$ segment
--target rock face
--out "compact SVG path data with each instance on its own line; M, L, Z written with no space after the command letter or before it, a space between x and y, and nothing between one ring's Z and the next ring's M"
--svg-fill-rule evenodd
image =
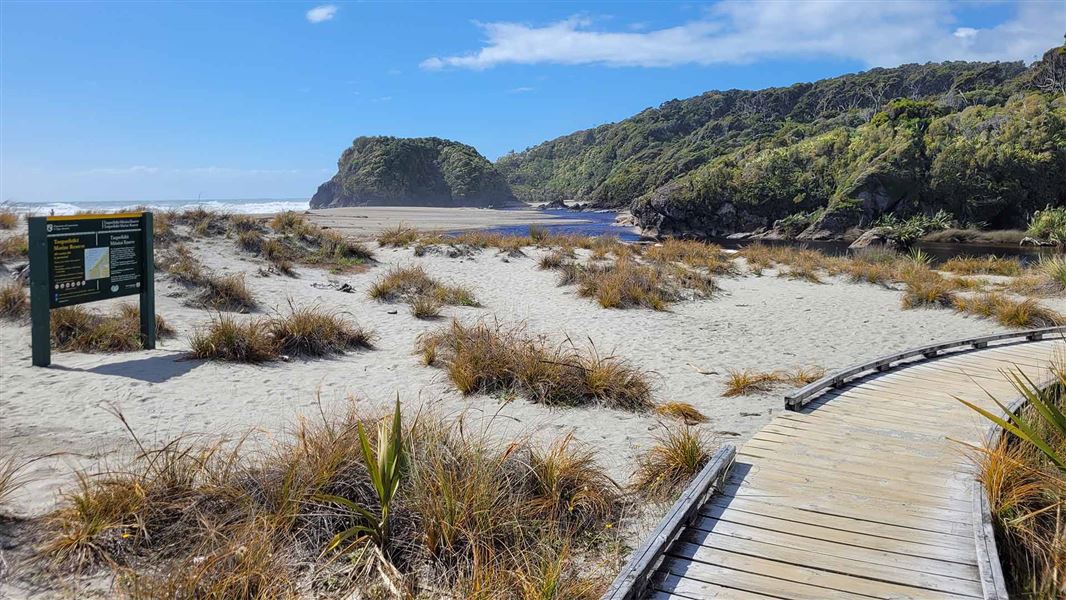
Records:
M470 146L438 138L401 138L379 137L358 137L339 159L337 174L320 186L310 201L311 208L328 208L352 206L505 207L519 205L507 183L491 163Z

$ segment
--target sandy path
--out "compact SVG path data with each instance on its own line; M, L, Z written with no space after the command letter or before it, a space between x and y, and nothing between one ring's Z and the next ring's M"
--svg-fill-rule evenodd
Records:
M388 265L419 263L443 281L470 285L485 308L445 308L446 315L467 319L495 317L506 323L524 321L531 331L582 341L591 338L602 353L615 353L654 373L657 400L687 400L712 418L706 427L724 439L745 439L782 409L782 390L737 399L720 396L727 368L775 369L818 364L830 369L924 343L1003 330L990 321L965 317L948 310L900 310L898 292L871 285L836 282L820 285L767 276L722 278L723 293L712 300L679 303L669 313L644 310L606 310L576 296L572 287L557 287L555 273L536 270L537 250L527 250L528 258L505 258L489 250L467 260L430 255L417 259L409 249L377 251L380 264L363 273L336 277L316 269L299 268L299 279L257 276L260 261L235 250L230 240L212 239L191 245L214 272L246 272L250 286L266 307L282 307L288 298L344 311L379 334L377 349L330 359L252 366L182 360L189 333L209 319L211 313L183 306L179 288L159 277L157 308L179 331L178 337L162 342L158 350L111 355L53 353L54 367L42 369L30 367L29 327L0 323L0 451L33 455L55 452L72 453L63 458L36 463L33 482L21 491L14 506L23 515L48 509L59 489L71 483L71 467L130 445L120 423L106 409L108 403L120 407L142 438L165 440L184 433L236 433L252 426L279 433L299 415L316 413L316 393L328 413L352 394L375 406L386 406L398 393L409 409L419 404L452 416L465 412L475 422L499 412L490 428L501 436L523 431L550 438L570 431L599 450L602 461L620 481L628 478L635 457L650 444L658 422L654 416L599 408L549 409L520 399L505 405L487 396L462 397L448 386L439 370L422 366L411 350L419 333L445 324L417 321L400 305L379 304L366 298L366 290ZM350 282L356 293L317 289L311 284Z

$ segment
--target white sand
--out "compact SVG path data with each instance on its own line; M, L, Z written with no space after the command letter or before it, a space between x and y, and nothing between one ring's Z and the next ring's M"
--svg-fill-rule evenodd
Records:
M496 318L505 323L525 322L531 331L581 341L591 338L602 353L615 353L654 373L657 399L688 401L713 419L706 427L724 440L744 440L783 408L782 389L754 396L727 398L720 396L728 368L774 369L817 364L831 369L916 345L1002 330L992 322L961 316L949 310L900 310L899 293L873 285L836 282L820 285L768 276L722 278L723 291L716 299L678 303L668 313L645 310L606 310L576 295L573 287L557 287L555 273L536 270L536 249L526 258L504 258L491 249L466 260L433 255L415 259L410 249L377 251L381 264L360 275L332 276L318 269L299 268L299 278L257 276L261 261L235 250L231 240L213 239L190 244L216 273L242 272L265 307L282 307L288 298L344 311L379 334L377 348L336 358L254 366L184 360L182 356L193 328L208 321L210 312L183 306L179 288L160 275L157 286L157 309L180 333L154 350L110 355L53 353L54 365L46 370L30 366L29 326L0 325L0 419L0 451L28 456L64 452L65 456L35 463L32 482L17 496L14 508L21 514L37 514L53 505L58 491L72 483L71 468L130 445L120 422L105 409L110 404L120 408L141 437L165 441L183 433L239 433L252 426L278 433L302 414L316 414L316 393L328 414L351 394L376 407L386 407L398 393L408 409L423 405L453 416L463 413L478 421L499 413L487 426L502 436L524 431L551 438L573 430L577 438L596 447L616 478L626 480L636 456L650 444L657 427L656 416L601 408L550 409L520 399L505 405L487 396L462 397L452 389L439 370L423 366L411 350L419 333L446 324L414 320L404 305L381 304L368 299L365 291L389 264L420 264L443 281L470 285L485 308L445 308L446 315L465 319ZM350 282L356 293L316 289L312 283Z
M385 229L403 224L425 230L456 231L491 227L521 225L550 222L557 225L583 223L587 222L577 213L571 218L563 218L531 209L521 210L503 210L462 207L454 208L419 207L348 207L344 208L310 210L306 213L312 221L322 226L337 229L346 234L358 236L375 234Z

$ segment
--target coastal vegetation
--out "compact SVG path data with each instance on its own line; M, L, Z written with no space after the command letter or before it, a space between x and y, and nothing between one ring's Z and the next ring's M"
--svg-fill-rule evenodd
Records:
M1047 78L1063 80L1061 48L1054 48L1030 68L1020 63L947 62L884 68L777 89L714 91L683 100L671 100L622 121L567 135L500 158L497 165L519 198L527 200L576 200L600 207L629 207L644 230L654 234L718 235L765 230L807 239L842 239L851 229L885 225L891 236L905 242L939 230L1025 229L1031 217L1047 205L1062 206L1066 192L1056 179L1066 168L1066 97L1037 84ZM1043 211L1030 235L1051 240L1058 213Z
M403 267L393 267L385 273L373 284L368 293L370 298L383 302L403 302L414 306L417 302L425 308L427 302L459 306L480 306L469 287L443 284L428 274L420 265Z
M131 304L120 304L107 314L91 310L79 305L55 309L50 312L51 347L60 352L128 352L142 349L139 308ZM156 315L156 336L161 339L173 336L175 332L161 315Z
M979 478L987 492L995 524L998 552L1004 565L1012 595L1039 598L1058 598L1066 585L1066 519L1061 508L1066 499L1066 419L1063 415L1066 371L1061 363L1053 368L1055 379L1048 387L1041 387L1020 373L1011 373L1010 377L1017 390L1028 401L1021 408L1003 417L965 402L1004 429L1004 433L978 449L975 454ZM1002 411L1008 410L1003 404L996 401Z
M27 318L30 312L30 306L29 297L25 289L19 282L10 281L0 285L0 318L11 321L21 321Z
M173 281L198 291L187 301L191 305L220 310L243 312L254 310L258 307L258 303L247 284L243 274L235 273L227 275L217 274L207 269L185 244L178 244L168 250L160 254L156 260L156 267L170 276Z
M11 207L6 205L0 205L0 229L9 230L14 229L18 224L20 220L18 213Z
M570 340L555 344L540 336L532 335L520 326L506 327L497 322L479 322L467 325L455 320L449 326L422 334L415 347L425 364L444 369L453 385L463 394L482 393L511 397L521 394L534 402L549 405L577 406L590 404L631 411L645 411L653 408L652 389L648 375L617 356L601 354L591 342L587 348L580 348Z
M0 238L0 261L7 261L28 258L28 237L24 234L20 235L12 235Z
M1027 231L1029 235L1041 240L1048 240L1061 245L1066 245L1066 207L1048 207L1035 213L1030 222Z
M709 459L713 450L711 441L706 434L695 428L687 426L676 428L665 428L656 434L654 444L639 461L631 486L637 492L647 497L661 500L675 496L703 467Z
M85 575L111 573L117 592L137 598L293 598L302 590L341 597L357 590L372 597L563 598L577 600L598 598L614 575L622 549L618 524L628 507L626 495L597 463L591 450L567 435L542 446L524 438L500 441L464 425L463 419L446 421L426 412L404 420L398 401L391 417L362 412L353 401L348 409L298 421L290 434L257 444L250 433L233 442L211 438L180 438L158 446L147 446L118 412L132 437L136 453L126 464L80 473L77 486L43 522L39 560L45 569Z
M777 385L786 384L798 387L811 383L825 376L826 370L820 367L798 367L791 370L760 371L751 369L730 369L727 374L726 387L723 396L736 396L768 391Z

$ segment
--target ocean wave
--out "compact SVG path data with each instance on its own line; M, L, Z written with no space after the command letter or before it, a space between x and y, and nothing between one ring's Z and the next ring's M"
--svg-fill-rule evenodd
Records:
M250 199L248 200L218 200L190 201L186 200L147 202L88 202L78 203L56 202L32 203L9 203L10 207L20 214L41 215L69 215L84 211L97 212L114 212L143 207L155 211L182 211L199 207L223 213L240 214L270 214L285 211L301 211L309 209L309 200L292 200Z

